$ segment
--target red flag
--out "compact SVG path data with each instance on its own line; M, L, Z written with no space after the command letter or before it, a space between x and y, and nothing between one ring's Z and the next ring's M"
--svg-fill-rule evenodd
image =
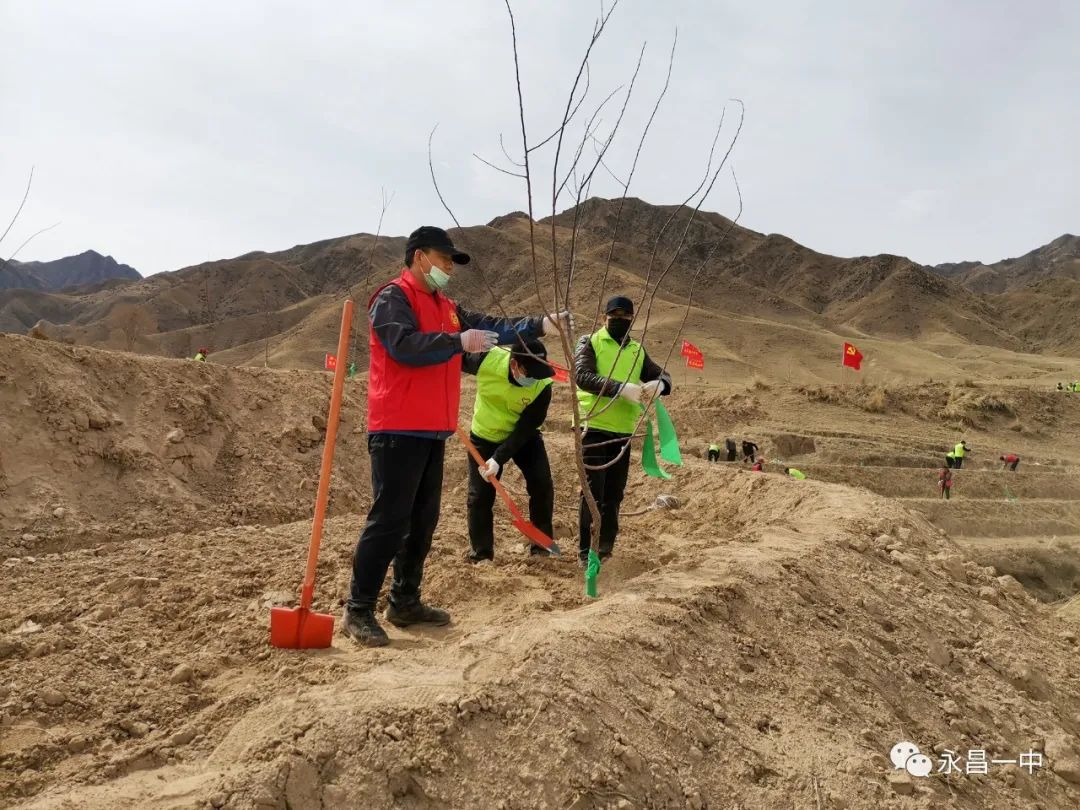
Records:
M333 371L336 370L336 356L326 352L324 362L324 369Z
M683 340L682 344L681 355L685 357L703 356L701 351L695 345L688 341Z
M551 363L551 366L554 371L553 379L557 382L565 383L569 382L569 374L567 369L555 363Z
M852 344L844 342L842 365L850 367L857 371L860 370L861 363L863 359L862 353Z
M686 359L686 363L687 367L697 369L704 369L704 358L700 353L695 356L688 356Z

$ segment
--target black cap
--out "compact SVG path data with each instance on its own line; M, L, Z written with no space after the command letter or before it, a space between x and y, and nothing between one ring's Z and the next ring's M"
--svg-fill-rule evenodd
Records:
M629 315L633 315L634 311L634 305L630 298L623 296L616 296L609 299L605 308L605 314L609 314L617 309L621 309Z
M528 377L538 380L546 379L554 376L554 370L546 361L547 355L546 348L543 343L537 340L526 341L527 352L519 343L512 350L511 355L523 368Z
M407 253L416 249L426 248L439 250L451 256L454 263L464 265L470 263L470 256L466 253L460 251L455 247L446 231L440 228L432 226L422 226L410 234L406 247Z

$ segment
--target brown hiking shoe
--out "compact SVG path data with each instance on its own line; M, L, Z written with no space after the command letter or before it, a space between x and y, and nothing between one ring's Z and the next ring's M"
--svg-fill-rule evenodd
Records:
M415 624L427 624L440 626L449 624L451 620L449 612L442 609L430 606L418 601L404 606L395 606L392 602L387 608L384 618L397 627L404 627Z
M387 646L391 640L378 622L373 610L351 611L346 606L342 619L342 625L344 632L356 642L362 646L375 647Z

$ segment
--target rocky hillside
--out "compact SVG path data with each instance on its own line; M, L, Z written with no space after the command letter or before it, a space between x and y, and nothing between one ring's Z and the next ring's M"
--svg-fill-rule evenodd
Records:
M141 280L142 276L128 265L119 263L111 256L104 256L91 249L83 253L51 261L18 262L12 261L0 266L0 289L14 289L18 288L47 291L53 291L99 284L116 279L131 281Z
M1080 237L1070 234L1066 234L1018 258L1007 259L989 265L978 262L966 262L937 265L931 269L939 275L957 281L973 291L984 293L1002 293L1053 278L1062 278L1080 281Z
M827 345L847 337L955 346L974 345L1028 353L1068 353L1080 348L1080 320L1070 317L1068 300L1021 284L997 295L979 291L965 281L967 270L927 269L903 257L887 255L842 258L821 254L778 234L764 234L736 226L720 214L682 211L633 199L620 201L595 198L554 218L560 285L565 284L574 224L578 226L571 307L590 321L600 300L615 291L655 300L658 319L674 331L693 283L692 319L708 330L716 313L727 318L828 333ZM205 344L219 363L318 368L324 352L333 349L341 297L348 291L362 306L376 287L400 269L405 239L356 234L271 253L255 252L233 259L210 262L119 286L59 292L0 290L0 330L23 333L44 319L39 331L81 344L184 357ZM515 212L454 235L478 260L453 278L453 296L477 308L515 312L538 310L540 290L547 305L553 303L551 220L538 223L537 259L542 270L538 285L531 268L528 219ZM1042 272L1044 285L1066 283L1071 269L1072 236L1042 253ZM747 333L745 324L715 336L727 343ZM618 238L608 266L611 235L618 218ZM362 339L353 351L362 362L366 347ZM674 251L683 231L688 236L677 256ZM1030 275L1015 268L1016 279Z

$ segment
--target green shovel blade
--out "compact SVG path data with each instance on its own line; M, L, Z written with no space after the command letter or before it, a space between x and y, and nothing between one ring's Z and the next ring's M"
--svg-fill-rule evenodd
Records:
M590 549L585 574L585 587L586 595L593 598L597 597L597 579L601 566L600 559L595 550Z

